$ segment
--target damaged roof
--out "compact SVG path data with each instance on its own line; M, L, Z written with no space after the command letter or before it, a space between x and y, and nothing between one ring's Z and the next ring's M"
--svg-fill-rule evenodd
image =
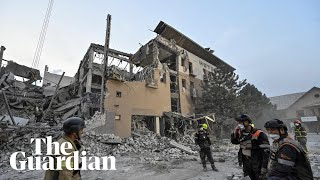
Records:
M300 92L302 93L297 93L282 95L281 96L269 97L271 103L275 105L277 105L277 110L281 110L289 108L292 104L293 104L306 93L304 92Z
M236 70L232 66L228 64L204 48L180 32L169 25L162 21L161 20L155 29L154 32L164 37L169 40L174 39L175 40L177 45L183 48L197 56L216 66L223 65L227 66L233 70Z

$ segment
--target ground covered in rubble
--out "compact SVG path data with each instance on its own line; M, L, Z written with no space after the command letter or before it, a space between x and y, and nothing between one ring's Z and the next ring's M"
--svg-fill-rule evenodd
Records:
M92 132L87 132L82 139L83 143L83 147L88 153L88 155L101 156L105 156L112 155L116 157L116 171L82 171L82 178L95 180L112 179L122 179L135 180L146 179L150 180L163 179L169 179L180 180L185 179L196 180L217 179L215 180L230 179L241 179L242 172L241 168L237 164L237 157L238 147L229 143L229 140L214 141L213 155L219 172L215 172L210 169L208 163L208 171L203 171L199 156L197 150L198 150L188 135L178 140L179 148L175 147L171 139L158 136L151 132L145 132L133 133L132 137L125 139L119 139L119 137L109 134L98 135ZM0 175L0 179L43 179L44 175L44 171L14 171L9 165L9 156L14 152L20 150L28 150L31 148L26 141L30 138L27 132L24 136L15 135L18 141L12 140L9 145L1 152ZM309 155L314 173L316 178L319 176L320 158L320 135L310 134L308 137ZM54 131L43 129L37 131L38 137L46 136ZM32 131L29 126L25 131ZM24 160L20 156L18 160ZM51 134L57 137L58 134ZM118 143L120 140L121 144Z

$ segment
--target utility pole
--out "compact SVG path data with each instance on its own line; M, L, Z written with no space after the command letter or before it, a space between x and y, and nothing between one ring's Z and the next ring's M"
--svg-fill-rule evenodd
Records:
M6 49L4 46L1 46L0 51L0 71L1 73L2 62L3 58L3 54Z
M104 110L104 95L108 78L107 74L108 58L109 45L110 39L111 20L111 15L109 14L108 13L107 19L106 34L105 39L104 54L104 58L102 66L103 67L102 72L102 77L101 92L100 107L100 111L101 113L105 113Z

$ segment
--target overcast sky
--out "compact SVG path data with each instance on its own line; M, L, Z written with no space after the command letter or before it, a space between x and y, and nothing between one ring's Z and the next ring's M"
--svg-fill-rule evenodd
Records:
M139 43L144 44L156 36L152 31L161 19L189 37L204 47L210 47L215 50L216 55L237 69L236 73L240 75L240 79L246 79L268 96L273 96L306 91L315 86L320 86L320 0L302 0L236 1L231 0L225 1L216 1L170 0L154 1L150 0L128 1L116 0L112 1L102 0L55 0L39 66L39 70L43 73L45 64L49 66L49 71L58 72L65 71L67 76L73 76L76 72L80 62L91 43L104 44L107 13L112 14L111 37L110 47L128 53L135 53L140 47ZM18 63L31 66L49 0L0 0L0 44L7 48L4 54L4 59L14 60Z

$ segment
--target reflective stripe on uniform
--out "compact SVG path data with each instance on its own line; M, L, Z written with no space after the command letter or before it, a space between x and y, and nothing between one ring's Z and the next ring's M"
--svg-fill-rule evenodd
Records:
M253 139L257 140L259 136L262 131L261 130L257 130L252 136L252 140Z
M61 166L62 168L66 168L66 161L62 160L64 161L61 161ZM74 168L74 163L72 160L70 163L71 168Z
M270 145L268 144L262 144L258 146L261 148L270 148Z
M278 163L289 166L294 166L295 164L295 162L289 161L284 159L278 158L277 162L278 160Z

